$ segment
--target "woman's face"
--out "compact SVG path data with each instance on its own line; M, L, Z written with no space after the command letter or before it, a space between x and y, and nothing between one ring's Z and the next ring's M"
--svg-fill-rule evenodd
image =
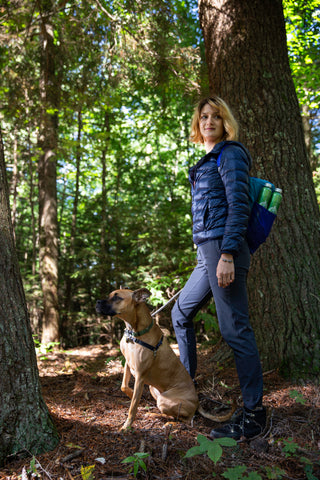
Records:
M224 134L224 130L223 121L218 112L218 109L213 107L209 104L205 104L200 113L199 126L201 135L202 135L205 144L214 146L214 145L222 140Z

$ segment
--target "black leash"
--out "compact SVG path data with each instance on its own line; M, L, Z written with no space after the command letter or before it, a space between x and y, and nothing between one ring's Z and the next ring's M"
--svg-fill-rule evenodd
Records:
M182 290L182 289L178 291L166 304L161 307L156 311L151 314L152 317L159 313L161 311L165 308L166 308L168 304L169 304L178 296L179 296Z

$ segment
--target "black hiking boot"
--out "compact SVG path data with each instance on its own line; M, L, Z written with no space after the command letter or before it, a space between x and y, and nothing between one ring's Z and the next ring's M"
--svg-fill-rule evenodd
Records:
M230 422L217 429L213 429L210 433L210 438L219 438L228 437L239 441L241 438L250 439L260 435L264 431L266 424L266 411L265 407L258 407L254 410L250 410L244 407L235 412Z

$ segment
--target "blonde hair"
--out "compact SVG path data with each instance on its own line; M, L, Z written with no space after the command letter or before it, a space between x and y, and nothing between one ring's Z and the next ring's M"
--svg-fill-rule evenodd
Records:
M196 107L194 113L191 124L191 130L190 139L193 143L197 143L204 144L203 138L200 132L200 128L199 124L201 112L204 106L207 104L218 110L218 113L221 117L223 121L224 133L223 140L238 140L238 131L239 129L238 124L233 115L229 107L220 97L216 96L208 97L201 100Z

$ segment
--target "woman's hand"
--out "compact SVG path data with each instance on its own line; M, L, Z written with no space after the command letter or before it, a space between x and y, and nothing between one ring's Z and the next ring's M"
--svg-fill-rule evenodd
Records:
M217 266L216 273L218 281L218 286L224 288L228 286L234 281L235 277L235 269L233 260L233 256L230 254L222 254L219 261Z

